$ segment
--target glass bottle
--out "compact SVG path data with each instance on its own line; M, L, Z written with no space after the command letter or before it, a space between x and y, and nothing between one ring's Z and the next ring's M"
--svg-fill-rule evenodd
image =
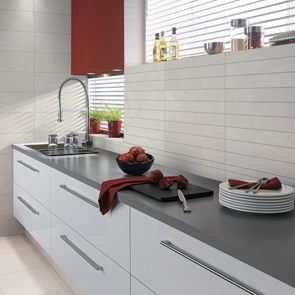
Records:
M249 26L245 28L244 27L244 32L247 37L248 41L248 49L262 48L264 45L264 27L260 26Z
M153 62L160 62L160 48L159 37L159 33L156 33L155 36L155 41L153 49Z
M169 60L178 60L179 58L179 46L178 41L176 35L176 30L177 30L174 26L172 29L172 36L169 45Z
M231 52L239 51L248 49L247 40L247 38L244 33L244 28L248 26L249 26L250 23L249 20L245 19L233 19L235 20L231 20Z
M160 48L160 59L161 63L163 61L167 61L167 46L165 40L164 33L165 35L164 31L161 31Z

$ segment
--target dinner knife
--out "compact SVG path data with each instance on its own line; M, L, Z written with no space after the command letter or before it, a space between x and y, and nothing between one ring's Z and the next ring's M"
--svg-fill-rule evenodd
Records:
M182 200L183 206L183 211L186 212L191 212L191 209L188 204L184 196L183 192L179 189L177 189L178 196L180 200L181 202Z

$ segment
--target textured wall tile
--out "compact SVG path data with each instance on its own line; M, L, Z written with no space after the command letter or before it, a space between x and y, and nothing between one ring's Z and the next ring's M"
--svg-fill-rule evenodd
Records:
M15 143L34 142L34 133L19 133L11 134L13 133L9 134L1 134L0 149L0 154L7 154L12 153L11 143Z
M190 112L203 113L211 113L224 114L225 112L225 103L223 102L213 102L193 101L185 101L187 102L179 101L170 101L165 103L165 110L168 111Z
M33 72L34 70L34 53L32 52L8 52L0 51L0 71L3 72Z
M183 112L178 112L166 111L165 114L165 120L186 123L203 124L207 125L220 126L225 126L225 114L217 114L203 113Z
M32 32L22 32L4 31L0 31L0 51L7 51L28 52L33 52L34 50L34 33Z
M0 113L0 123L1 127L0 132L2 134L8 134L19 133L23 132L26 133L30 133L34 132L34 113Z
M165 89L172 90L177 90L198 89L224 89L225 85L225 78L223 77L216 77L212 78L199 78L189 79L177 80L179 79L173 80L166 80L165 83Z
M257 102L294 102L294 98L295 88L259 88L251 89L226 89L226 102L237 101L243 101L248 102L246 101Z
M124 79L125 83L132 82L137 82L156 81L163 81L164 79L164 71L153 71L151 72L147 72L130 74L126 74L124 75Z
M71 53L71 35L60 34L40 33L35 33L35 52L52 53Z
M0 154L0 175L7 174L13 174L13 159L12 154Z
M13 175L9 174L11 175L0 175L0 196L11 195L13 194Z
M165 143L169 142L170 143L183 143L183 144L202 148L206 148L216 150L225 151L225 140L220 138L214 138L210 137L187 134L182 133L170 132L165 131Z
M133 82L125 83L124 88L125 91L159 91L164 90L164 81L149 81L145 82Z
M49 0L51 1L45 0L35 0L35 11L38 12L43 12L57 14L66 14L70 15L71 13L71 1L69 0Z
M22 225L18 222L14 216L10 215L11 216L4 216L0 217L0 236L19 235L24 233L24 229Z
M250 155L254 157L267 159L285 162L287 163L291 163L295 164L295 149L287 147L281 147L264 144L259 144L242 141L238 141L226 140L226 151L229 153L233 153L243 155ZM295 174L294 177L295 179Z
M34 11L34 4L35 0L0 0L0 9L7 10L26 11Z
M266 88L273 87L271 88L278 87L295 87L295 73L293 72L291 73L269 74L254 75L238 76L232 76L226 77L226 87L229 88Z
M160 130L164 131L164 121L154 120L138 118L130 118L125 116L124 121L125 131L127 130L125 129L131 127L144 128L148 128L152 130ZM128 131L125 133L129 133L129 131Z
M163 140L164 136L164 131L162 130L154 130L150 128L143 128L127 126L125 128L125 132L134 136L144 137L145 138L150 139ZM148 127L150 126L145 126Z
M164 141L162 140L158 140L142 137L135 136L126 134L124 136L124 140L126 145L132 147L130 146L138 145L142 147L147 151L150 147L151 148L155 150L164 150Z
M0 31L16 31L29 32L33 32L34 30L34 12L17 11L1 10L1 7L0 9Z
M71 34L71 16L69 15L60 14L44 13L35 13L35 32L42 33L46 33L67 34Z
M164 111L160 110L146 110L130 109L126 109L124 112L124 116L127 118L136 118L149 119L160 120L164 120Z
M220 76L224 77L225 75L225 65L208 65L206 66L200 67L196 67L180 69L176 69L166 70L165 73L165 80L184 79L196 78L211 77L220 77Z
M35 56L35 72L46 73L46 72L57 73L70 73L71 69L71 55L69 54L46 53L45 53L36 53Z
M11 72L0 72L0 92L5 93L14 93L18 92L21 93L25 93L34 92L34 75L33 73Z
M0 196L0 216L8 216L13 215L13 197L12 195L8 195L6 196Z
M262 48L258 50L248 50L236 52L227 52L225 53L226 59L226 63L245 62L243 61L247 62L257 60L257 61L262 60L273 59L289 57L295 56L295 47L294 43L289 45L280 46L274 47L268 47Z
M215 89L197 90L199 89L191 90L175 90L171 91L167 88L165 91L165 100L168 101L172 100L181 101L225 101L225 93L224 89Z
M135 100L128 100L124 102L124 110L129 109L148 110L164 110L164 105L165 105L164 101L149 101L145 100L144 102Z
M232 102L226 104L226 113L229 114L243 115L256 116L265 116L288 117L295 117L295 103L278 103L280 102L275 103L267 102L269 103L261 102Z
M124 101L133 100L142 101L151 100L155 101L164 100L165 98L165 92L163 91L126 91L126 87L125 85L124 96Z
M243 141L247 142L264 144L277 146L284 147L295 148L295 133L291 133L277 132L261 130L243 129L226 127L226 139L230 140Z
M272 131L295 132L295 119L293 118L268 117L249 116L235 115L226 115L226 123L228 127L231 127L247 129L252 129Z
M257 61L238 63L226 64L226 75L229 76L247 75L256 74L264 74L275 73L294 72L295 57L288 57L284 58L278 59L273 59Z
M32 93L0 93L0 108L1 112L6 113L11 112L9 113L13 113L18 112L18 113L25 112L30 112L30 113L34 112L34 94Z
M143 73L150 72L163 71L165 67L164 64L165 63L146 63L148 64L144 64L133 66L125 67L124 72L125 75L137 73Z

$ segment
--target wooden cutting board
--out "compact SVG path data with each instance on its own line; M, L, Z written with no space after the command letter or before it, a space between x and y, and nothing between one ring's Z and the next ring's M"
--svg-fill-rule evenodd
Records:
M148 183L147 184L143 184L133 185L129 187L136 191L144 194L159 201L163 202L167 202L179 200L177 192L177 184L175 183L167 190L161 188L158 184ZM186 199L190 199L209 196L211 196L215 193L213 191L202 187L193 185L194 184L190 184L185 188L181 188L182 191Z

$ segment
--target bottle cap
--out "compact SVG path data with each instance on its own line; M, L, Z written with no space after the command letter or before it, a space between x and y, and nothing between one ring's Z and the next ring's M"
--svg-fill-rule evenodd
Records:
M173 27L172 30L172 34L176 34L176 29L177 31L176 27Z
M231 20L231 27L244 27L249 26L250 23L248 19L233 19L235 20Z
M161 37L164 37L164 33L165 35L164 31L161 31Z
M159 40L159 33L156 33L155 35L155 39L158 40Z

